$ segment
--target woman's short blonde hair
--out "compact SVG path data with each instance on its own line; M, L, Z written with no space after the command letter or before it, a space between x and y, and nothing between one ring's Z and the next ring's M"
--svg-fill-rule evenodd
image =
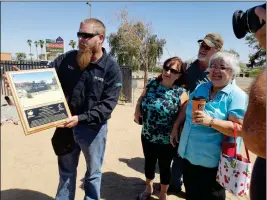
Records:
M214 61L219 61L223 60L226 64L228 67L232 69L233 77L236 77L240 72L240 63L239 58L235 55L231 53L225 52L217 52L217 53L213 55L210 59L209 64L209 70L211 65Z

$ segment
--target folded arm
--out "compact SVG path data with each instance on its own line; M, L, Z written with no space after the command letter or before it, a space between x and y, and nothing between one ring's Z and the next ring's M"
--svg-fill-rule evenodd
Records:
M241 119L239 119L230 115L227 120L213 119L213 121L211 117L211 121L212 120L210 124L211 128L212 128L222 133L227 136L234 136L234 127L233 123L234 121L237 125L237 136L241 136L242 127L243 123L243 120Z

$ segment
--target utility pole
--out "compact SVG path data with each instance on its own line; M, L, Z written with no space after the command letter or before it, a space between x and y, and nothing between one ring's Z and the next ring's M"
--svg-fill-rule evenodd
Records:
M92 4L89 2L85 3L90 7L90 19L92 15L92 9L91 8Z

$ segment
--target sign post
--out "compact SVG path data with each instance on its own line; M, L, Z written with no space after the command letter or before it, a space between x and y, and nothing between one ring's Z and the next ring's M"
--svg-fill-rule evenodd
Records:
M56 57L58 53L63 54L64 52L64 40L60 37L59 36L56 40L50 39L46 39L46 51L45 56L47 60L47 54L49 53L51 55Z

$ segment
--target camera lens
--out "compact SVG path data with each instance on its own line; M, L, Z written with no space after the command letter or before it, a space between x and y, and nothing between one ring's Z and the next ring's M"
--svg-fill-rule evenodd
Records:
M255 13L255 8L258 7L264 7L262 8L266 9L266 4L261 4L263 5L253 7L249 9L245 12L238 10L234 12L232 20L233 29L235 36L239 39L243 38L248 32L253 33L254 33L262 27L265 23L264 21L261 23L258 17Z
M246 16L244 12L240 10L238 10L234 12L232 20L232 23L235 36L239 39L243 38L247 33L248 31L247 25Z

